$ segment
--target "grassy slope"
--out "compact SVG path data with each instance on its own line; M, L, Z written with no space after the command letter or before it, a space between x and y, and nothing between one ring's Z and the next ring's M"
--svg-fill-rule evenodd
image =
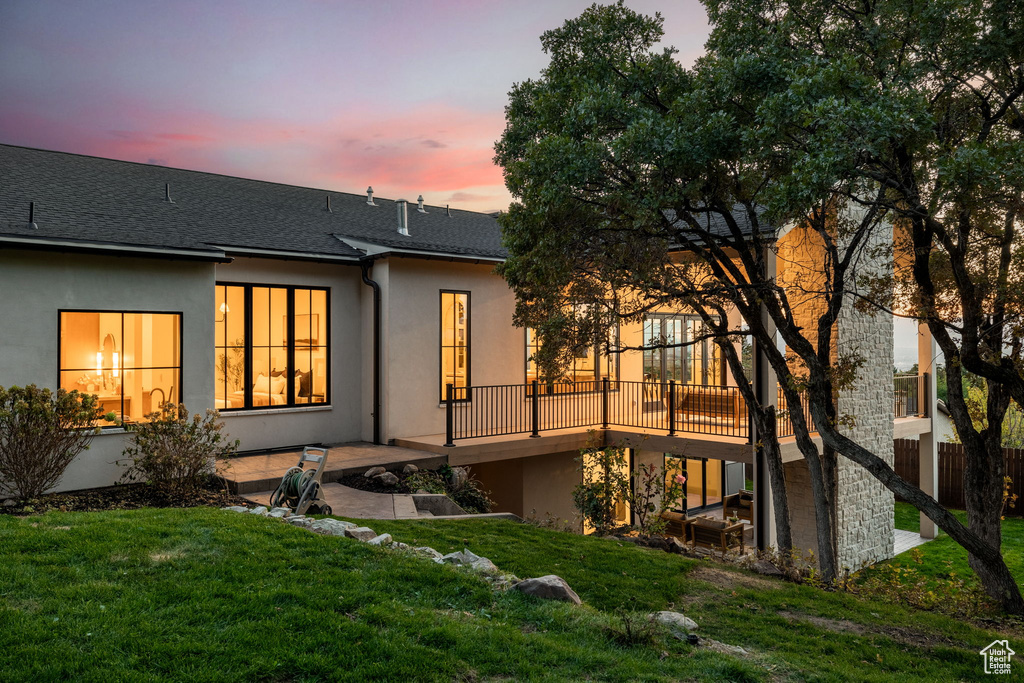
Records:
M914 565L923 572L937 576L945 576L950 568L959 575L972 578L973 574L968 564L966 551L947 535L940 531L939 537L919 547L923 556L921 565ZM1024 519L1007 517L1003 523L1003 554L1005 562L1020 584L1024 584ZM916 532L920 530L919 512L908 503L896 502L895 507L895 525L897 529L903 529ZM905 553L894 559L893 563L909 566L913 564ZM966 514L962 511L953 512L966 525Z
M467 547L522 577L556 573L565 578L586 602L582 608L530 599L515 592L493 593L485 582L469 573L339 538L318 536L274 521L210 509L50 514L27 518L0 517L0 671L11 680L76 680L289 681L391 679L396 680L530 679L675 680L972 680L980 671L979 649L994 639L995 634L940 616L765 579L658 552L501 521L375 521L372 526L405 542L430 545L443 552ZM607 631L623 610L640 612L676 607L697 619L702 635L750 649L756 656L746 661L690 647L663 635L653 644L622 646ZM836 620L814 625L807 618Z

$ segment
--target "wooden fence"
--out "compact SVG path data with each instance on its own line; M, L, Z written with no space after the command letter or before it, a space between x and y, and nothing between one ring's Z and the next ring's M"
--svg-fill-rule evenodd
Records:
M943 506L954 509L965 509L963 485L963 477L965 466L964 448L961 444L939 442L938 447L938 502ZM1004 449L1004 455L1006 474L1012 481L1010 492L1019 495L1016 507L1006 511L1007 515L1024 516L1024 449ZM919 482L918 440L898 439L894 441L894 470L904 479L915 484Z

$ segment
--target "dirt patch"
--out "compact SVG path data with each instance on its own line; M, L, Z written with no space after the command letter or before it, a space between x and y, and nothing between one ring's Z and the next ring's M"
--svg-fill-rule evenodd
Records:
M777 614L791 621L807 623L831 632L851 634L860 636L873 635L882 635L901 643L917 647L928 648L940 646L963 649L963 643L952 640L944 636L932 634L910 628L898 626L872 626L861 624L846 620L840 620L795 612L781 611Z
M732 589L739 587L760 590L779 590L783 584L779 581L757 576L753 576L711 566L700 566L687 574L688 577L704 581L721 588Z
M25 501L7 500L0 508L0 514L25 516L50 511L81 511L126 510L147 507L170 508L187 508L201 506L223 507L233 505L252 506L251 500L229 493L219 481L211 480L204 488L188 494L168 495L146 484L128 484L86 491L52 494Z

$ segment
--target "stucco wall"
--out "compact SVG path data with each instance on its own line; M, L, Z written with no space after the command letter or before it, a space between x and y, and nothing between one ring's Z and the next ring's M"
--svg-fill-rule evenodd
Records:
M303 262L242 258L216 267L216 281L246 284L283 285L328 287L330 291L330 406L230 412L226 411L222 414L228 433L241 440L240 450L254 450L317 443L337 443L360 440L364 423L373 423L363 399L364 367L372 364L372 347L366 349L361 331L362 289L370 290L362 282L359 267ZM211 320L210 338L205 344L209 358L206 366L212 375L213 363L213 335L212 331L213 289L211 284L211 303L204 315Z
M214 265L210 263L55 253L7 249L0 250L0 320L0 386L35 384L53 389L58 387L58 310L65 309L120 311L175 312L182 314L182 398L189 408L200 413L213 406L213 355ZM91 448L71 463L56 490L69 490L112 485L124 471L114 463L121 458L126 436L118 430L107 430L93 440Z

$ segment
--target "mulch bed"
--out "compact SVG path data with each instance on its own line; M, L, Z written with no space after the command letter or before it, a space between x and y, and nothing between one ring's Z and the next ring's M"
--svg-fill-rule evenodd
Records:
M21 515L37 514L49 511L93 511L138 509L145 507L172 508L186 508L204 506L222 507L232 505L252 506L252 501L226 491L220 482L210 482L203 489L188 494L168 495L147 484L127 484L106 488L75 492L49 494L29 501L3 501L0 507L0 514Z

